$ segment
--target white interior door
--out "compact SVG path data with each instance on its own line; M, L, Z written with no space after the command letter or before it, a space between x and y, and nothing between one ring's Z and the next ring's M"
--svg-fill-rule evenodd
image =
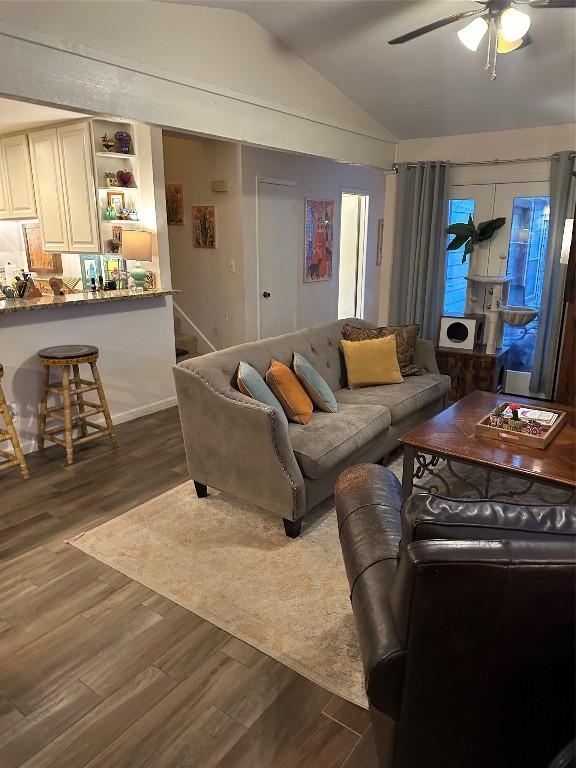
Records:
M257 235L258 253L259 331L259 338L266 338L297 330L297 303L298 257L302 244L302 238L298 234L298 223L296 189L294 183L267 180L258 182L258 231Z

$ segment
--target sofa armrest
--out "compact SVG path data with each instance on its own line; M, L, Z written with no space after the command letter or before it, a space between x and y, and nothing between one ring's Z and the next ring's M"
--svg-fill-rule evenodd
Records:
M402 513L402 524L403 544L413 541L431 539L506 540L512 539L535 540L559 540L566 536L576 539L576 507L571 505L523 505L514 503L485 500L464 500L448 499L424 493L413 495L405 504Z
M436 359L434 342L429 340L417 339L416 343L414 359L414 363L422 366L430 373L439 373L439 371Z
M379 465L363 464L346 469L337 480L335 491L340 540L351 592L351 599L363 661L367 694L372 705L395 720L399 718L404 671L405 651L399 640L389 599L389 594L395 577L400 536L400 511L403 497L400 483L390 470Z
M287 424L273 408L237 392L226 393L220 390L210 381L208 372L177 366L173 370L190 476L196 481L251 502L260 507L271 510L289 520L294 520L304 515L306 510L304 481L289 440Z

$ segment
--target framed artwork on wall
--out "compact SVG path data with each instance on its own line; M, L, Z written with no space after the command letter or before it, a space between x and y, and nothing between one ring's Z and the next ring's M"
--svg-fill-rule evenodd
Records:
M305 259L304 282L313 282L329 280L332 278L333 240L334 200L306 199L305 204Z
M193 218L193 244L195 248L216 248L215 212L215 206L194 206L192 210Z
M168 224L183 224L183 184L166 184L165 186L167 221Z
M35 223L24 223L22 228L27 260L28 271L37 273L38 275L55 274L62 274L62 259L60 253L48 253L43 250L39 224Z

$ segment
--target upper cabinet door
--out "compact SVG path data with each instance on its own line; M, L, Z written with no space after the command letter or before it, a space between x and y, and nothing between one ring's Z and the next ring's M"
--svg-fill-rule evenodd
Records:
M98 222L96 204L96 195L92 162L91 138L88 123L76 123L69 126L64 126L57 129L59 142L64 195L68 223L69 239L69 250L73 252L100 252Z
M36 199L44 250L57 252L70 250L65 208L63 187L60 164L58 138L57 130L55 128L29 133L31 161Z
M6 168L3 150L1 143L0 144L0 219L10 218L11 214L11 205L9 195L9 191Z
M11 206L11 214L12 218L36 217L36 209L27 136L22 134L1 140L2 144Z

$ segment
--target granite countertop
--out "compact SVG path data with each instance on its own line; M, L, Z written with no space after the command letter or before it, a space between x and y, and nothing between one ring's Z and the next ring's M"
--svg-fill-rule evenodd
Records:
M96 292L73 293L62 296L46 296L29 299L8 299L0 300L0 313L24 311L33 311L54 308L129 300L147 299L174 294L178 291L170 290L156 290L141 292L130 289L100 293Z

